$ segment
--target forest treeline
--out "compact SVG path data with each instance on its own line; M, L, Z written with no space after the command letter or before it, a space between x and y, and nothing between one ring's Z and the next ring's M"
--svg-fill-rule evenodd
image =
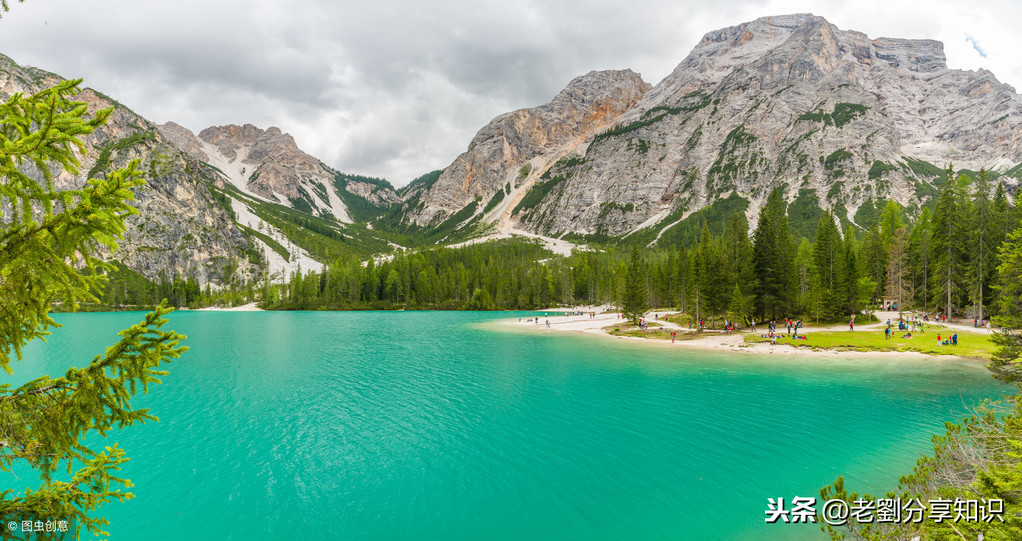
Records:
M957 176L949 163L936 203L912 213L888 200L873 223L839 229L842 221L828 211L822 214L810 239L789 227L786 204L778 190L772 193L760 211L755 228L751 232L744 211L735 211L716 232L705 223L693 245L640 247L639 269L629 275L631 245L627 237L613 245L594 245L565 257L546 250L536 240L512 239L453 248L439 247L380 256L368 261L354 256L336 259L321 272L296 273L283 283L235 283L218 291L200 287L194 279L175 277L153 282L122 266L112 273L102 298L105 306L145 306L166 298L172 305L193 307L259 301L264 308L290 310L409 309L529 310L557 306L622 304L626 281L640 280L648 306L682 311L715 324L725 317L737 322L794 317L815 321L841 321L886 298L902 307L983 320L1002 310L998 271L1010 232L1019 228L1021 215L1000 182L992 182L986 172Z
M997 312L999 248L1019 225L1020 216L1001 183L992 183L984 170L974 177L956 176L950 164L933 210L924 207L911 222L898 204L888 200L875 223L840 230L835 215L824 212L811 239L796 235L789 226L785 203L778 190L770 195L751 234L744 212L734 212L721 232L712 232L705 223L695 245L642 248L639 277L644 282L649 306L675 309L709 320L731 315L731 319L795 317L826 321L846 318L887 297L902 307L983 319ZM628 275L630 247L625 239L619 244L558 256L529 241L511 240L454 248L439 248L395 254L392 258L372 260L338 259L321 273L295 274L285 285L263 284L259 295L265 307L273 309L533 309L559 305L620 304Z

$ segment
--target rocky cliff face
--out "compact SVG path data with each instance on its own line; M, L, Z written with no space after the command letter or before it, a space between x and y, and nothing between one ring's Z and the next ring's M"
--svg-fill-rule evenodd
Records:
M306 213L332 218L347 223L354 221L345 200L354 197L362 199L382 210L401 200L386 182L374 183L354 180L348 175L341 175L314 157L300 150L292 136L275 127L263 130L250 124L208 127L197 135L171 121L159 127L162 134L197 160L213 165L225 180L243 192L263 200L284 205Z
M81 187L89 176L97 176L139 158L148 183L136 191L135 206L140 212L128 219L125 237L114 257L152 279L178 276L194 278L202 284L222 281L225 270L241 265L242 272L249 270L244 253L248 246L226 209L216 203L207 186L216 180L202 172L196 161L180 151L157 131L156 126L109 98L91 89L84 89L76 99L87 103L90 111L113 106L115 110L107 123L85 138L86 152L80 157L82 173L74 176L62 172L56 181L59 188ZM6 99L15 92L33 93L53 85L60 80L59 76L33 68L20 66L7 57L0 55L0 98Z
M576 78L549 103L535 108L523 109L499 116L478 132L465 152L454 161L428 189L413 190L406 194L407 220L417 225L436 224L477 199L490 200L498 190L513 191L528 180L545 156L562 154L571 150L591 134L612 124L626 111L633 107L649 88L639 75L629 70L594 72Z
M998 82L991 73L947 69L941 43L928 40L872 39L859 32L840 30L820 17L804 14L767 18L708 33L670 75L647 92L638 77L591 75L578 79L548 105L499 117L478 133L468 151L454 162L434 185L422 193L409 219L420 225L454 213L476 200L492 201L502 187L507 197L482 220L555 236L568 233L622 236L647 227L659 236L689 213L726 198L746 209L752 223L771 189L782 188L788 201L830 209L852 222L879 199L891 198L913 209L935 196L934 181L944 163L953 162L957 168L1006 170L1022 161L1022 100L1012 87ZM540 137L557 131L540 121L529 123L536 111L563 110L566 101L595 122L570 122L562 137ZM586 79L607 81L598 92L610 106L588 109L600 99L571 101L572 87L591 85ZM534 166L527 174L515 175L526 161ZM1001 181L1014 187L1018 179L1002 176Z

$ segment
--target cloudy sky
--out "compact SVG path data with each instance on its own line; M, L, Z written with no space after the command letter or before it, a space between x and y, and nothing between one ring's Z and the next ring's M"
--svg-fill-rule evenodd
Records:
M445 167L464 150L475 132L499 113L548 102L569 80L590 70L631 68L655 85L687 55L704 33L769 15L812 11L842 28L863 31L871 37L929 38L944 41L949 68L989 69L1002 81L1022 89L1022 58L1016 24L1022 19L1022 4L1015 1L903 0L851 1L559 0L376 0L355 2L350 0L177 0L170 2L95 0L31 0L13 6L0 22L0 54L69 77L77 77L156 122L174 121L196 132L211 125L252 123L260 127L276 126L294 135L300 147L341 171L386 178L398 186L427 171Z

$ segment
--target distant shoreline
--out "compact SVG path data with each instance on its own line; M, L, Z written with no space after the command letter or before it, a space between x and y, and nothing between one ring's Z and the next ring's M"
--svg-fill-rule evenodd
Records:
M258 307L256 302L252 302L244 305L233 307L226 307L216 306L193 309L177 309L183 311L210 311L233 312L242 312L267 311Z
M877 357L911 359L959 360L986 363L988 360L949 354L933 354L916 351L855 350L798 346L780 342L773 344L762 342L747 342L744 337L754 333L740 331L730 334L716 331L706 332L697 337L690 336L696 333L685 327L657 319L658 328L678 332L678 339L673 343L669 340L609 334L604 328L619 323L625 325L625 320L620 319L618 313L598 313L592 318L589 311L586 315L578 316L551 315L547 317L540 315L538 324L531 318L522 318L520 322L513 319L496 320L495 327L539 333L571 333L634 341L668 347L705 351L728 352L761 355L789 355L826 357L830 356L851 357ZM803 327L799 333L811 336L816 332L846 329L847 324L824 328ZM574 309L558 309L548 311L559 314L566 312L571 313ZM882 329L882 323L874 323L867 328ZM784 330L779 326L782 335Z

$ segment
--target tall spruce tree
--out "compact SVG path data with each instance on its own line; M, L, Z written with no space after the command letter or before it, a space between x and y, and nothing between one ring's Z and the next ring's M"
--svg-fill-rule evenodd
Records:
M647 309L646 275L643 262L637 245L633 245L624 285L624 289L622 301L622 311L625 318L630 319L637 324L639 319L644 316Z
M999 276L996 287L998 291L998 311L997 322L1003 326L1002 330L994 335L993 340L998 347L989 367L999 378L1010 383L1022 384L1022 336L1018 329L1022 328L1022 280L1018 279L1022 276L1022 226L1009 234L998 250L998 264L997 271Z
M794 291L795 278L794 271L795 248L792 242L786 215L786 205L779 190L775 189L771 193L760 214L753 242L753 262L757 283L757 302L760 316L775 319L789 310L789 303Z
M114 250L124 230L124 220L136 210L128 204L141 180L137 161L102 178L88 179L82 188L58 190L54 175L61 170L75 176L81 171L77 156L86 151L82 139L106 121L113 110L104 109L87 118L87 103L74 101L81 81L65 81L31 96L16 94L0 105L0 207L5 209L0 231L0 368L12 374L12 362L21 360L23 346L58 326L48 314L54 300L72 308L84 301L95 302L105 280L104 271L114 268L100 259L100 249ZM169 310L160 306L140 323L120 333L121 339L82 368L71 368L61 377L42 376L14 389L8 384L0 385L0 470L8 471L17 466L35 469L40 485L0 493L0 514L7 522L69 520L75 535L84 530L99 535L107 521L93 514L102 503L133 497L120 489L132 484L116 476L121 464L128 460L116 444L97 451L84 443L86 436L105 435L112 429L157 419L146 410L132 407L131 398L165 374L158 366L182 354L181 335L160 329ZM67 469L66 478L54 477L59 465ZM45 538L50 534L42 532L35 538Z
M883 244L885 254L894 238L895 232L905 226L902 217L902 209L900 205L892 200L888 200L885 205L878 220L879 224L879 230ZM873 278L882 282L883 277L878 276Z
M863 257L867 274L878 286L873 293L874 297L880 297L886 279L888 248L891 240L883 233L886 229L881 229L878 222L874 222L867 233L863 245Z
M964 200L962 186L955 176L953 166L949 163L945 169L944 183L932 216L931 259L933 264L932 277L934 293L933 303L941 308L950 319L959 307L962 287L962 278L965 271L964 251L965 245L961 234L965 218L962 206Z
M838 318L842 311L843 292L846 288L845 283L847 278L846 265L847 264L839 232L836 226L834 216L828 211L819 219L813 253L814 267L818 277L819 291L818 317L832 320Z
M931 267L930 263L931 251L930 243L932 234L930 212L928 208L924 207L911 232L909 239L909 252L911 272L912 294L917 307L921 307L928 313L930 304L930 277Z
M888 251L887 276L886 293L888 297L894 299L897 303L900 312L908 308L906 304L910 297L908 283L909 270L908 265L908 244L906 228L902 227L896 230Z
M810 309L813 278L814 272L812 243L807 239L803 237L800 241L796 257L795 268L797 281L795 313L804 314Z
M974 317L982 321L986 314L985 306L996 263L996 245L992 244L996 235L995 209L990 198L990 183L987 172L984 167L979 172L974 184L974 193L971 209L968 240L971 256L968 269L969 297Z
M756 279L753 264L753 246L749 236L748 222L744 212L736 211L732 215L724 231L723 245L723 253L729 282L739 285L746 303L754 300L756 287Z
M699 297L711 321L710 326L715 328L715 318L727 309L731 295L729 287L734 283L731 279L727 262L725 242L723 238L716 238L711 235L708 226L704 221L699 243L695 249L699 278Z
M843 315L857 314L865 308L871 295L875 291L876 285L869 276L864 273L855 234L855 228L850 225L846 231L842 248L845 260L845 282Z

